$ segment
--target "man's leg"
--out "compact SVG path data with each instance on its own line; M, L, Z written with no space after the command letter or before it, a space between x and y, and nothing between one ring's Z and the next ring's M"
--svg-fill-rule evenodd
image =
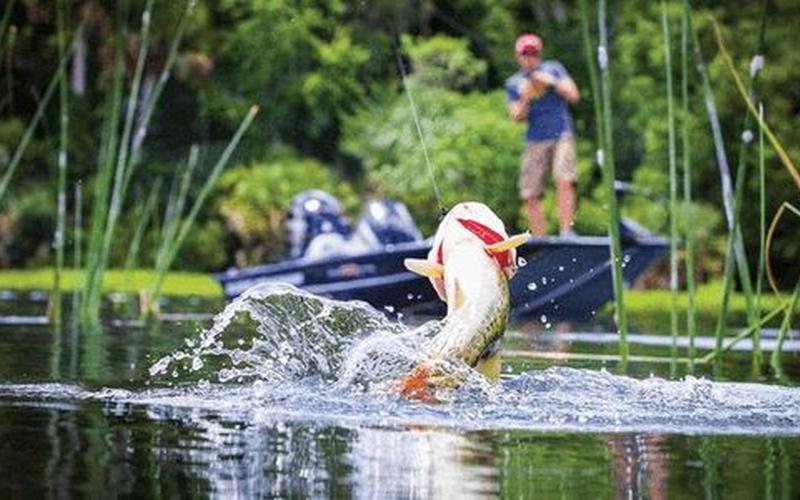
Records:
M575 184L573 180L569 178L561 178L556 181L557 187L557 203L559 214L559 226L561 233L572 231L574 220L574 216L576 208L576 193Z
M559 213L559 228L562 235L572 233L576 208L576 186L577 176L575 145L573 136L562 136L556 143L553 155L553 167L557 190L556 202Z
M532 196L524 200L526 212L528 219L529 228L533 236L542 237L546 235L545 227L544 212L540 198Z
M545 178L548 172L552 157L554 141L527 142L523 156L519 183L520 197L523 201L530 231L534 236L541 237L546 235L546 229L544 211L541 201L544 191Z

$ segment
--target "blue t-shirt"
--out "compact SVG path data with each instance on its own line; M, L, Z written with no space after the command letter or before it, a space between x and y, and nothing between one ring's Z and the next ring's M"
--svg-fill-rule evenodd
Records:
M528 127L525 137L526 141L531 142L555 139L563 135L573 135L573 123L568 104L563 97L551 87L539 98L531 101L528 113ZM553 76L557 83L570 77L563 65L559 62L554 60L544 60L535 70L545 72ZM508 101L513 102L520 99L519 87L528 75L520 71L508 78L505 83Z

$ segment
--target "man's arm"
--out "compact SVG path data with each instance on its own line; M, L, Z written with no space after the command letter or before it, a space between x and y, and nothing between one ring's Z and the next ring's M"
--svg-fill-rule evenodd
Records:
M568 103L572 104L577 102L580 98L580 94L578 89L574 81L570 78L565 78L559 82L554 86L554 90L565 99Z
M508 114L514 121L523 122L527 120L528 112L531 98L533 93L533 89L530 81L525 79L516 91L511 93L512 99L508 104Z
M532 76L534 83L538 83L546 88L552 86L555 92L562 96L567 102L571 104L576 102L581 98L577 87L573 80L568 76L563 76L562 78L558 79L554 76L544 71L537 71Z

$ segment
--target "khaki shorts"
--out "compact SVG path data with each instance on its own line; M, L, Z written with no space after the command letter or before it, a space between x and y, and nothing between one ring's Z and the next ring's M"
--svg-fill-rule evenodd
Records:
M532 197L539 198L544 194L546 177L552 168L554 179L565 179L573 182L577 181L576 155L574 138L570 135L564 135L557 139L532 142L526 142L522 158L522 164L520 172L519 185L520 198L524 200Z

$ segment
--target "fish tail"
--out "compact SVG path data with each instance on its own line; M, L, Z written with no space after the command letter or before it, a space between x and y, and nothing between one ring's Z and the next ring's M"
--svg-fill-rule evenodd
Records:
M398 388L398 392L403 396L410 399L417 399L427 401L433 399L432 387L430 381L431 370L429 366L425 364L420 364L409 374L399 381Z

